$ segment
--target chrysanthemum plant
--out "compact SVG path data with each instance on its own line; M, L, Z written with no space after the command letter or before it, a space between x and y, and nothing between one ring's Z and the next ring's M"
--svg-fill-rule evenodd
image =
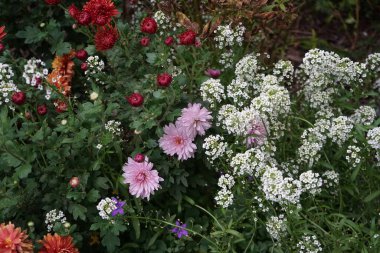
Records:
M128 24L120 20L121 10L110 0L90 0L83 4L66 6L64 1L46 0L52 8L63 7L75 31L89 37L87 41L56 57L51 66L37 59L13 61L10 52L5 51L0 59L1 122L0 129L0 160L2 180L0 207L0 218L29 228L30 238L40 240L42 252L48 252L52 244L72 252L138 252L379 252L379 195L380 133L376 110L380 55L372 54L361 64L331 53L315 49L307 53L301 66L294 68L291 62L282 60L270 65L266 54L252 53L243 56L249 48L246 35L247 29L243 23L210 22L205 34L182 13L177 13L179 20L159 10L149 15L137 1L128 1L135 12ZM1 234L0 245L18 245Z

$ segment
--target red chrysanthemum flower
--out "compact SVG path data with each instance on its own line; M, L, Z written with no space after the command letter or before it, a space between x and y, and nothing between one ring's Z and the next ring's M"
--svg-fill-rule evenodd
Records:
M142 105L144 101L144 97L140 94L138 93L134 93L132 94L128 97L126 97L127 100L130 105L134 107L138 107Z
M76 17L77 22L81 25L87 26L88 25L91 23L91 14L89 12L85 11L82 11L78 13Z
M162 73L162 74L157 75L157 84L162 87L167 87L171 84L172 80L172 76L170 74L166 73Z
M171 36L170 36L166 38L164 42L167 46L171 46L173 44L174 40L175 39Z
M118 33L116 28L111 26L107 26L109 27L100 27L95 35L95 45L97 50L100 51L104 51L112 48L115 44L118 39Z
M154 18L149 17L145 17L147 18L144 18L140 25L140 28L143 33L153 34L156 33L158 28L157 23Z
M48 110L47 111L47 106L44 104L40 105L38 105L37 108L37 113L42 116L47 114Z
M56 5L60 3L62 1L60 0L45 0L45 3L49 5Z
M148 37L144 37L140 40L140 44L144 47L148 46L150 42L150 39Z
M71 4L68 9L68 11L71 17L77 20L77 18L81 11L74 5L76 4Z
M0 252L5 253L16 253L20 252L27 253L33 253L33 245L30 240L27 240L28 236L25 231L21 231L20 227L15 228L14 224L10 223L6 225L3 223L4 224L0 224Z
M119 13L114 4L111 0L90 0L84 5L83 10L90 13L92 21L93 24L103 26L110 22L113 16L115 16L119 14Z
M43 240L40 240L39 243L42 244L42 248L40 249L39 253L64 253L79 253L79 251L75 246L73 243L73 238L70 236L61 236L57 234L51 235L52 234L48 234L44 236Z
M0 42L7 34L5 31L5 26L0 26Z
M83 61L87 59L88 55L87 51L85 49L81 49L75 52L77 53L75 54L76 58L77 58Z
M196 41L196 34L195 32L191 30L188 30L179 35L180 44L183 45L194 45Z
M64 101L56 100L58 101L54 102L54 106L56 107L56 111L57 113L61 113L67 111L67 105Z
M19 105L21 105L25 103L26 99L26 94L24 92L20 91L21 92L17 92L13 93L12 97L11 98L13 103Z

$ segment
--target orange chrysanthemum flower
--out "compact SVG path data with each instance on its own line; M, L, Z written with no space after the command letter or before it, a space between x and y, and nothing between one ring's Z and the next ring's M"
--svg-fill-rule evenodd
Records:
M75 51L72 51L68 54L66 54L62 56L56 56L52 64L53 70L48 76L47 79L48 82L58 88L59 91L66 96L70 94L71 88L71 82L75 72L74 71L74 63L72 60L75 56Z
M0 42L7 34L5 31L5 26L0 26Z
M112 17L118 15L119 13L114 4L111 0L90 0L84 5L83 10L89 13L90 13L92 23L96 25L103 26L111 22Z
M15 228L14 224L10 223L7 225L3 224L0 224L0 252L3 253L33 253L33 244L28 240L28 236L25 231L21 231L20 227Z
M61 236L57 234L51 235L52 234L48 234L44 236L43 240L40 240L39 243L42 244L42 248L40 249L39 253L79 253L79 251L75 246L73 243L73 238L70 236Z

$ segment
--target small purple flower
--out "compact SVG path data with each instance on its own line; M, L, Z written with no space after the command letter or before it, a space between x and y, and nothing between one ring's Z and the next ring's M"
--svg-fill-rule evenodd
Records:
M207 69L209 70L205 71L205 75L209 76L215 79L219 77L221 75L221 71L217 69Z
M111 214L113 217L119 214L122 215L124 214L124 211L123 206L125 205L125 201L122 201L118 199L113 197L112 200L115 201L116 201L116 209L113 210Z
M185 223L182 224L178 221L176 221L176 225L179 226L174 228L170 231L176 234L178 238L181 238L183 236L188 236L188 231L186 229L187 224Z

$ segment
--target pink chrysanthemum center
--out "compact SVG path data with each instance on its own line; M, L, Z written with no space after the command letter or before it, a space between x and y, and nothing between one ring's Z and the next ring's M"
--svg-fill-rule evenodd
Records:
M174 143L178 145L182 145L184 141L182 137L178 136L174 137Z

